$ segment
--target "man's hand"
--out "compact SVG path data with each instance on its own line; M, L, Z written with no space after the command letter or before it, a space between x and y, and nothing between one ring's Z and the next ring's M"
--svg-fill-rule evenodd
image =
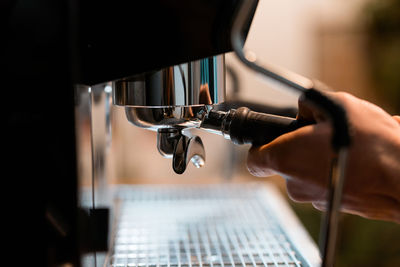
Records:
M352 132L352 144L350 148L342 200L342 211L373 219L393 221L400 223L400 116L391 116L380 108L370 103L346 93L338 92L329 95L343 105L347 112ZM326 205L326 191L332 157L334 156L331 146L331 125L318 110L309 103L300 98L298 119L313 123L313 124L283 135L268 144L258 147L252 147L249 152L247 165L250 172L256 176L268 176L276 172L286 178L288 194L293 200L301 202L311 202L318 210L324 210Z

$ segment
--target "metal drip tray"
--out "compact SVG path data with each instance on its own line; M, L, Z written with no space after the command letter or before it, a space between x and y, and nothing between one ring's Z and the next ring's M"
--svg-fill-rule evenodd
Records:
M119 188L116 197L116 208L117 212L114 224L112 246L106 261L107 266L120 267L124 266L141 267L224 267L301 266L317 266L320 262L317 249L277 191L267 186L256 184L226 184L222 185L192 186L129 186Z

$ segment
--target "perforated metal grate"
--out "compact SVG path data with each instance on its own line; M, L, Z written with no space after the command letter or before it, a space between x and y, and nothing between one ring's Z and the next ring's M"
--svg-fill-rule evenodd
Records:
M118 211L116 225L114 232L113 247L107 261L109 265L115 267L131 266L138 267L234 267L238 266L247 267L278 266L303 266L293 249L291 244L272 214L259 196L262 192L257 187L241 186L196 186L170 187L144 187L121 189L118 193Z

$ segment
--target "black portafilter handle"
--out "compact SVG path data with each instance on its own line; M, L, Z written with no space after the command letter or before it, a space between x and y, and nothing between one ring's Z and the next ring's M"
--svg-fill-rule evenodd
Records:
M255 146L259 146L270 142L281 135L295 130L306 125L306 123L291 117L280 116L276 115L251 111L249 108L243 107L236 109L232 109L227 112L211 110L204 121L201 127L212 131L216 131L232 141L234 143L239 145L246 144L251 144Z
M269 114L256 112L252 111L245 107L238 108L234 113L230 125L229 135L233 143L241 145L242 144L251 144L257 146L269 143L283 134L296 130L304 125L294 118Z

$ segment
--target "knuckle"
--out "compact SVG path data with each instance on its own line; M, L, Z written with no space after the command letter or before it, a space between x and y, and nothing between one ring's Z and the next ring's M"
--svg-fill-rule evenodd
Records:
M303 188L295 183L294 183L289 180L286 184L287 191L289 198L296 202L309 202L311 201L310 197Z
M258 151L252 148L249 152L247 158L247 165L249 169L253 169L257 168L260 164L259 160L260 162L261 155L257 155L259 154Z
M260 148L251 148L248 154L246 165L247 165L247 168L250 173L251 174L255 176L265 176L269 173L265 170L269 170L269 165L266 159L268 157L268 153L265 152L267 151L260 151Z
M346 107L347 107L354 101L354 97L350 94L346 92L336 92L335 95L337 100L341 103Z
M349 93L341 91L337 92L336 93L337 98L342 99L340 100L345 100L350 98L351 96Z
M307 181L301 180L287 180L286 186L289 197L294 201L298 202L302 202L323 203L326 199L325 195L325 191L318 186L315 185Z
M287 167L287 162L286 160L282 160L281 153L276 149L270 149L269 153L266 154L264 160L265 165L267 165L273 169L284 173Z
M326 202L312 202L313 207L318 210L321 211L326 211Z

